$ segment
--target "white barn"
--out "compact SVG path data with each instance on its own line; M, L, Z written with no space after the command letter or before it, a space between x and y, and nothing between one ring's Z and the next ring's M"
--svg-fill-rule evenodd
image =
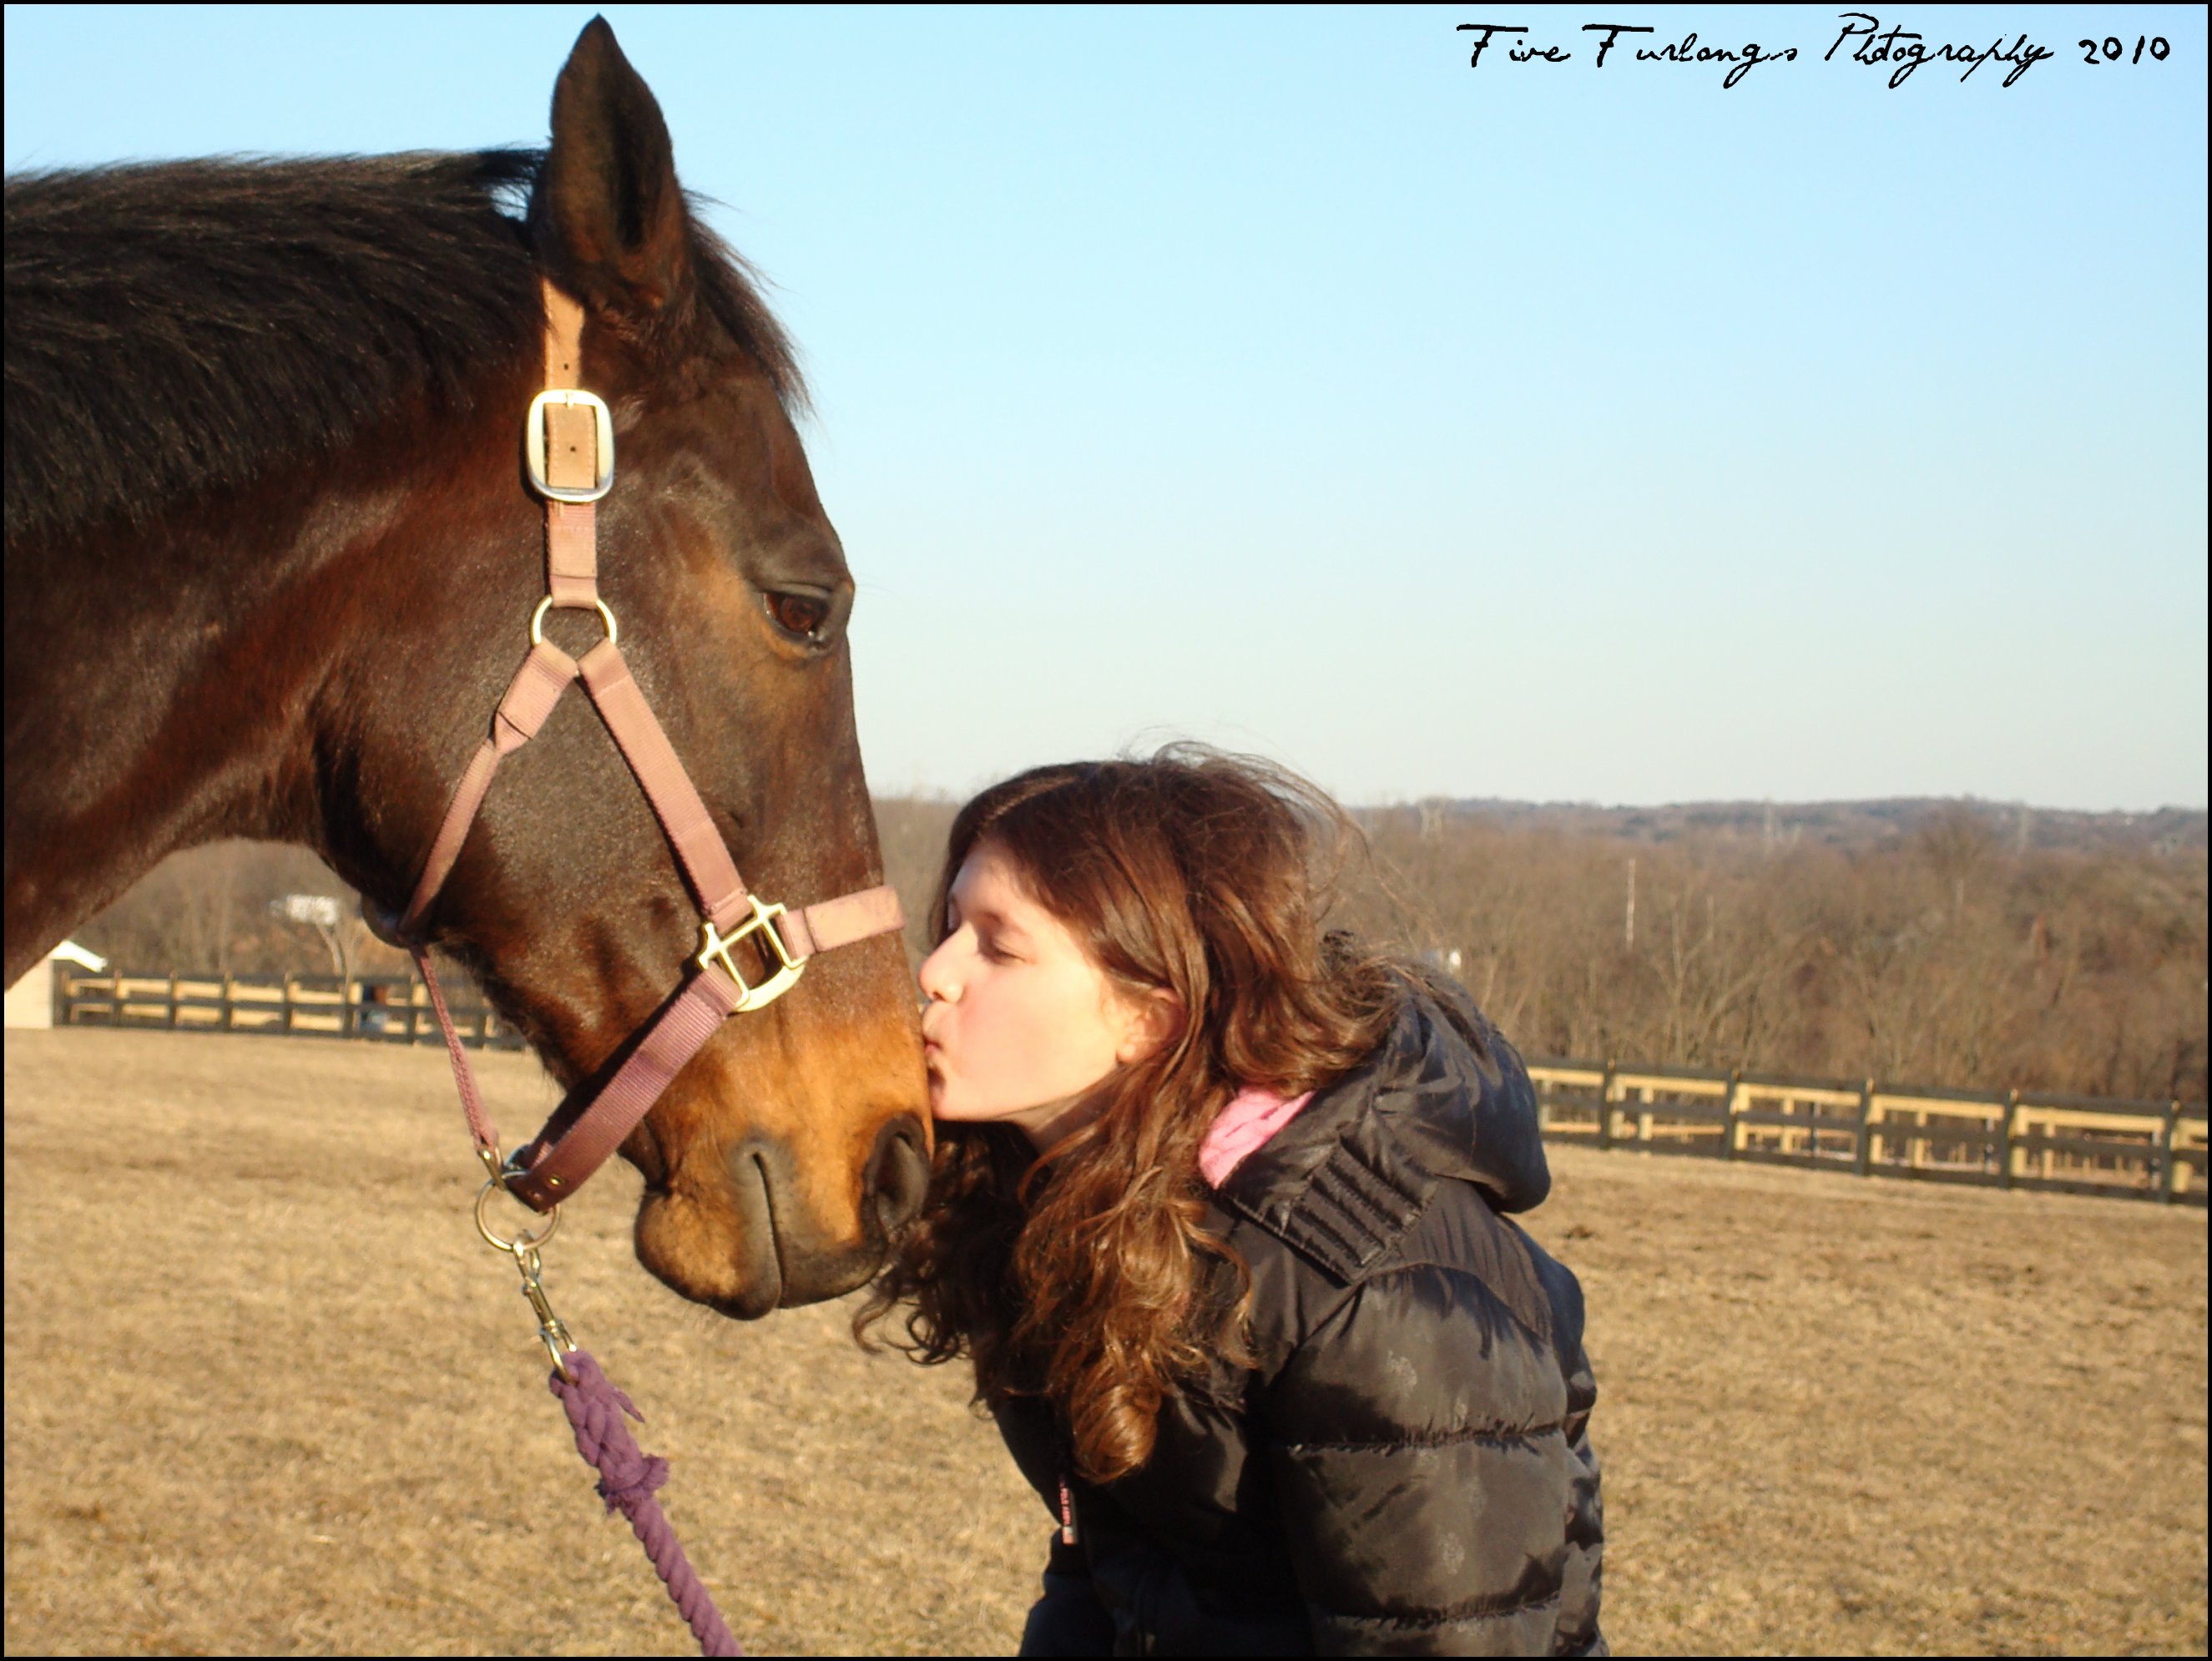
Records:
M106 959L71 941L64 940L5 991L5 1026L9 1028L45 1028L52 1025L54 964L58 959L97 973L106 967Z

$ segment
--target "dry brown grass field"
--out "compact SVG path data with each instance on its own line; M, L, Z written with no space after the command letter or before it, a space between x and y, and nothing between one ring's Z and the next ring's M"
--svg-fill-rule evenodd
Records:
M441 1053L306 1040L64 1030L6 1039L6 1648L9 1652L685 1652L689 1640L623 1524L601 1512L565 1430L512 1268L477 1243L468 1219L474 1167ZM1626 1652L2202 1652L2206 1649L2206 1215L2094 1197L1952 1190L1568 1148L1555 1153L1556 1195L1527 1224L1585 1283L1608 1511L1606 1628ZM546 1265L555 1305L649 1416L640 1440L674 1463L666 1507L750 1652L1010 1652L1044 1550L1047 1518L965 1402L963 1378L855 1351L838 1305L738 1326L678 1303L635 1265L627 1240L637 1179L615 1166L570 1211ZM531 1060L495 1054L483 1066L502 1129L526 1135L551 1094Z

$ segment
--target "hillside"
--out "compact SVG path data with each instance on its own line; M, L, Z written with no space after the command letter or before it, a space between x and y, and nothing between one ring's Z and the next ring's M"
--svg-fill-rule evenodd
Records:
M1963 811L1985 822L1996 841L2013 851L2115 851L2169 853L2207 848L2208 815L2203 809L2166 807L2148 813L2093 812L1960 798L1918 798L1805 803L1747 801L1685 803L1655 806L1606 806L1584 803L1538 803L1501 799L1431 800L1414 806L1422 812L1488 819L1505 829L1540 829L1660 844L1701 834L1738 842L1862 849L1902 842L1936 821ZM1395 811L1370 807L1363 815Z

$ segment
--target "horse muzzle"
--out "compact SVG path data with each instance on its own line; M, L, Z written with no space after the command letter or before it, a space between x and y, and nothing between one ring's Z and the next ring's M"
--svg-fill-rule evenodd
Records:
M636 1220L636 1249L641 1262L673 1291L732 1318L752 1320L776 1310L837 1298L863 1284L878 1271L898 1232L920 1211L930 1177L923 1128L910 1114L897 1114L883 1124L862 1173L856 1202L846 1218L823 1219L807 1196L795 1158L777 1141L756 1135L729 1152L720 1168L702 1183L681 1171L647 1191Z

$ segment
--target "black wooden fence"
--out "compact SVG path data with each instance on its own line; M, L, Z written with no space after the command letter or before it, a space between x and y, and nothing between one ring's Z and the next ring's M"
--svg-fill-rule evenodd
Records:
M1540 1059L1530 1062L1546 1136L1596 1147L1841 1171L1857 1175L2124 1196L2206 1204L2207 1110L2203 1104L2129 1100L2023 1092L1975 1092L1899 1084L1644 1066L1628 1063Z
M2203 1104L2087 1098L2014 1091L1996 1094L1898 1084L1539 1058L1529 1062L1546 1136L1596 1147L1841 1171L1856 1175L2073 1191L2206 1204L2207 1115ZM379 977L89 975L56 964L54 1017L58 1024L322 1036L405 1043L441 1042L425 985L413 975ZM520 1049L522 1038L479 1001L448 1003L464 1043Z
M356 1038L392 1043L443 1043L425 984L416 976L379 977L292 976L276 977L82 973L56 964L54 1018L57 1025L93 1025L192 1031L229 1031ZM521 1048L525 1040L471 993L458 1001L449 996L448 1007L462 1041L471 1047Z

